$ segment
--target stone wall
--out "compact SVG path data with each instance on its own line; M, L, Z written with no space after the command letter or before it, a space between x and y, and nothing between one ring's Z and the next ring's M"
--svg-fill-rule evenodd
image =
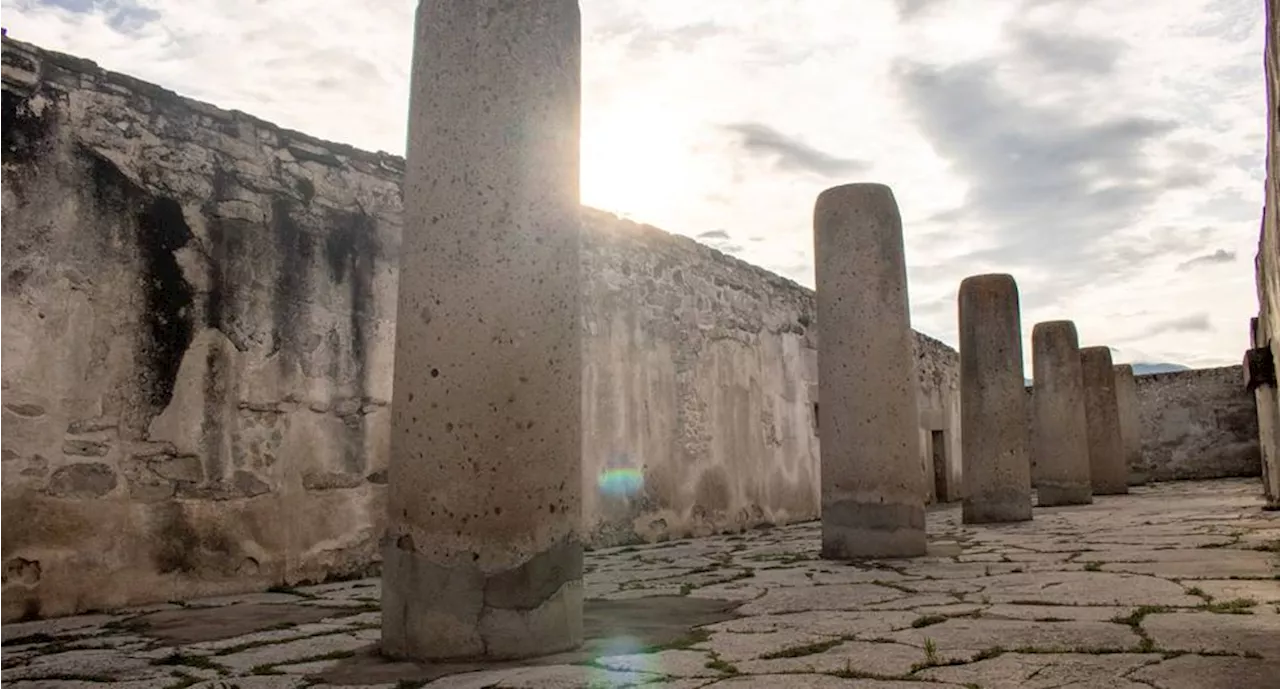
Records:
M1264 469L1264 485L1270 506L1280 508L1280 396L1277 391L1275 371L1280 367L1280 0L1266 0L1264 64L1265 68L1267 144L1265 198L1258 252L1256 258L1256 275L1259 305L1259 315L1253 325L1251 335L1255 363L1253 377L1259 379L1254 386L1258 418L1259 438Z
M403 160L326 142L188 99L89 63L5 38L3 45L3 620L238 591L360 573L377 563L385 486ZM818 516L815 304L811 291L689 240L586 209L584 245L584 529L594 545L675 537ZM941 474L959 486L956 354L922 335L917 338L923 437L940 439ZM931 472L927 442L920 469Z
M150 84L99 70L92 64L5 39L3 53L3 619L231 591L358 572L375 560L386 460L402 160L313 140L248 117L180 98Z
M1135 376L1141 445L1141 464L1129 467L1131 478L1154 481L1223 478L1261 475L1262 465L1258 437L1258 420L1253 397L1245 387L1242 366L1188 370ZM1028 425L1034 423L1030 412L1034 391L1033 386L1027 386Z
M1130 467L1130 472L1145 475L1151 480L1203 479L1242 476L1258 476L1261 471L1257 418L1253 397L1244 387L1243 371L1239 366L1141 375L1135 377L1141 429L1143 466Z
M589 209L585 211L584 472L584 510L590 541L599 544L704 534L756 525L816 518L818 514L817 341L814 293L794 283L688 239ZM954 487L959 485L957 353L938 341L918 333L915 341L922 439L942 437L945 472ZM932 473L932 448L925 442L920 469Z

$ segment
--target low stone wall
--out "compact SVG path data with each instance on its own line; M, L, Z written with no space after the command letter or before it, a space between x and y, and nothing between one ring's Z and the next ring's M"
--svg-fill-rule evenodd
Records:
M1140 463L1129 467L1131 475L1154 481L1259 476L1262 470L1254 396L1245 388L1242 367L1236 366L1141 375L1135 377L1142 451ZM1028 424L1033 422L1030 410L1034 393L1034 386L1027 386Z
M1253 396L1245 389L1242 367L1235 366L1143 375L1136 377L1142 444L1142 465L1130 469L1153 480L1201 479L1261 475L1257 417Z
M384 507L403 161L291 132L239 112L224 111L78 59L3 40L3 620L241 591L364 572L376 564ZM584 528L592 545L678 537L817 517L816 328L812 291L686 239L589 209L584 211ZM959 486L955 351L921 335L916 345L924 438L921 471L940 456L940 475Z

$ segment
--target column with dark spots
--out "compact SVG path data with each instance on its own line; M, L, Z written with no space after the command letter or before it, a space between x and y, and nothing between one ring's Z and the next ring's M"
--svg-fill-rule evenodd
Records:
M580 102L580 18L577 0L422 0L417 13L404 198L406 213L400 260L388 498L388 529L383 544L383 651L390 656L419 660L526 657L572 649L582 642L581 442L579 118Z
M825 190L817 199L814 218L817 315L821 330L818 357L822 557L832 559L920 556L926 552L925 511L925 476L920 453L919 414L901 220L892 190L881 184L849 184Z
M962 463L964 488L962 519L964 523L1004 523L1030 520L1032 516L1030 461L1018 290L1014 278L1006 274L969 276L960 285L958 303L960 350Z

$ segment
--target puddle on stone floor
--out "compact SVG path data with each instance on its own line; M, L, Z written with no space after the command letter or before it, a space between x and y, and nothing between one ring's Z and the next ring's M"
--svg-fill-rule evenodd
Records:
M285 604L242 603L216 607L167 610L147 614L130 620L128 624L140 633L170 645L181 645L222 640L289 625L312 623L344 613L342 609Z
M376 645L338 663L315 678L332 685L362 685L408 681L433 680L444 676L475 671L578 663L602 656L634 653L642 649L669 646L688 639L694 628L740 617L734 611L742 602L674 596L663 596L640 599L615 601L587 600L584 611L584 646L574 651L522 661L421 664L393 661L379 655Z

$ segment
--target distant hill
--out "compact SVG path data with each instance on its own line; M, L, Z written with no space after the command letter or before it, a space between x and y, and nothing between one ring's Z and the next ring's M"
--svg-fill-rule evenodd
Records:
M1164 363L1131 363L1135 375L1142 375L1192 370L1191 368L1180 364ZM1032 386L1034 382L1030 379L1024 379L1026 386Z
M1170 372L1192 370L1188 367L1183 365L1167 363L1133 363L1132 365L1135 375L1140 375Z

